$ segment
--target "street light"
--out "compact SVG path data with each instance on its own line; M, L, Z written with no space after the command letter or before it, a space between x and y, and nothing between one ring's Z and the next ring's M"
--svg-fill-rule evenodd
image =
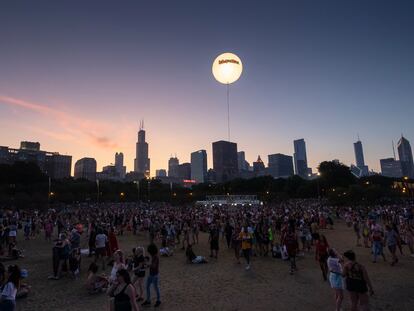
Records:
M137 202L139 205L140 195L140 185L139 180L133 182L137 185L137 194L138 194L137 198Z

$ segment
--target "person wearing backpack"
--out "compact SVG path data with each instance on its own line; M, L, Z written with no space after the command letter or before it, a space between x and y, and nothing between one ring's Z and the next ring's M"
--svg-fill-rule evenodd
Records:
M349 293L351 300L351 311L355 311L359 310L364 311L369 311L369 302L368 291L371 297L374 293L372 285L367 272L364 266L356 262L356 257L354 252L351 250L344 253L344 257L347 259L347 263L344 266L343 271L343 275L345 278L346 284L346 288Z

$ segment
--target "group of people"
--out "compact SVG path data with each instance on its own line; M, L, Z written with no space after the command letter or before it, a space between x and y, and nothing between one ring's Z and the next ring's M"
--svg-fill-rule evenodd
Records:
M356 247L364 246L372 252L373 263L381 256L385 261L384 248L387 247L391 255L391 265L398 264L397 248L402 255L405 244L412 256L414 239L413 206L410 202L392 205L345 207L334 207L321 200L291 200L282 203L259 206L244 205L236 207L232 205L214 206L171 206L166 203L139 204L133 203L70 206L55 210L51 209L43 213L36 211L0 211L0 249L7 244L16 243L17 229L22 228L26 239L35 238L43 229L45 241L50 241L56 232L58 237L53 244L53 274L50 279L59 279L64 271L69 271L75 278L80 276L82 254L93 256L93 261L89 266L86 286L89 293L107 292L110 296L110 310L138 310L140 303L144 306L151 304L151 286L155 289L157 296L155 307L161 304L159 285L159 256L171 256L175 250L183 249L187 263L194 264L218 261L220 248L233 249L236 264L243 257L246 263L245 269L250 270L256 257L271 256L289 261L289 274L295 274L297 270L296 258L314 254L322 273L322 279L329 282L335 293L336 310L341 310L345 289L350 293L352 310L369 310L368 294L374 292L365 267L356 261L355 252L349 251L341 254L334 249L335 241L328 243L323 231L334 228L334 220L343 219L356 235ZM148 238L147 258L144 246L137 246L129 256L121 250L117 236L129 232L135 235L145 234ZM199 244L199 232L207 232L210 259L196 254L194 246ZM103 272L109 263L112 267L110 275L97 274L100 266ZM81 249L81 236L88 243L87 249Z

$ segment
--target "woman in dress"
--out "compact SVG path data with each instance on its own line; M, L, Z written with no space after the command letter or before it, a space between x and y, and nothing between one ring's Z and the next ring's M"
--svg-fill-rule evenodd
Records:
M343 291L344 287L342 273L342 263L341 265L342 260L333 248L328 251L329 256L327 260L327 264L329 272L329 280L331 287L335 292L336 311L340 311L342 306L343 298Z

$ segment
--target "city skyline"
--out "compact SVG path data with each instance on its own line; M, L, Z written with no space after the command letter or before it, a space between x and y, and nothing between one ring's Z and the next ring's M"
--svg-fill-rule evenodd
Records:
M122 9L102 2L56 4L45 1L37 4L0 3L0 35L3 39L0 51L0 62L3 74L0 78L0 144L16 148L21 140L39 141L45 150L52 150L73 156L73 163L86 156L97 159L98 170L112 162L114 153L121 151L128 171L132 171L135 152L136 133L141 119L146 119L147 141L150 145L151 177L157 169L166 169L170 153L176 153L181 163L190 162L190 153L204 148L208 155L208 167L212 167L211 143L227 137L226 87L218 84L211 75L211 63L218 54L228 51L239 55L245 68L243 75L230 89L231 125L232 140L246 153L246 160L252 164L258 157L276 153L293 155L292 141L301 138L306 140L308 166L314 169L323 160L339 159L348 166L355 161L352 145L359 132L364 143L365 164L380 172L379 159L392 157L391 142L402 132L410 140L414 139L412 74L414 70L412 30L414 26L412 15L414 5L410 3L377 1L337 3L318 2L297 4L267 3L260 6L233 2L210 2L201 4L182 1L177 4L140 4L127 1ZM230 19L226 13L229 9L236 12Z

